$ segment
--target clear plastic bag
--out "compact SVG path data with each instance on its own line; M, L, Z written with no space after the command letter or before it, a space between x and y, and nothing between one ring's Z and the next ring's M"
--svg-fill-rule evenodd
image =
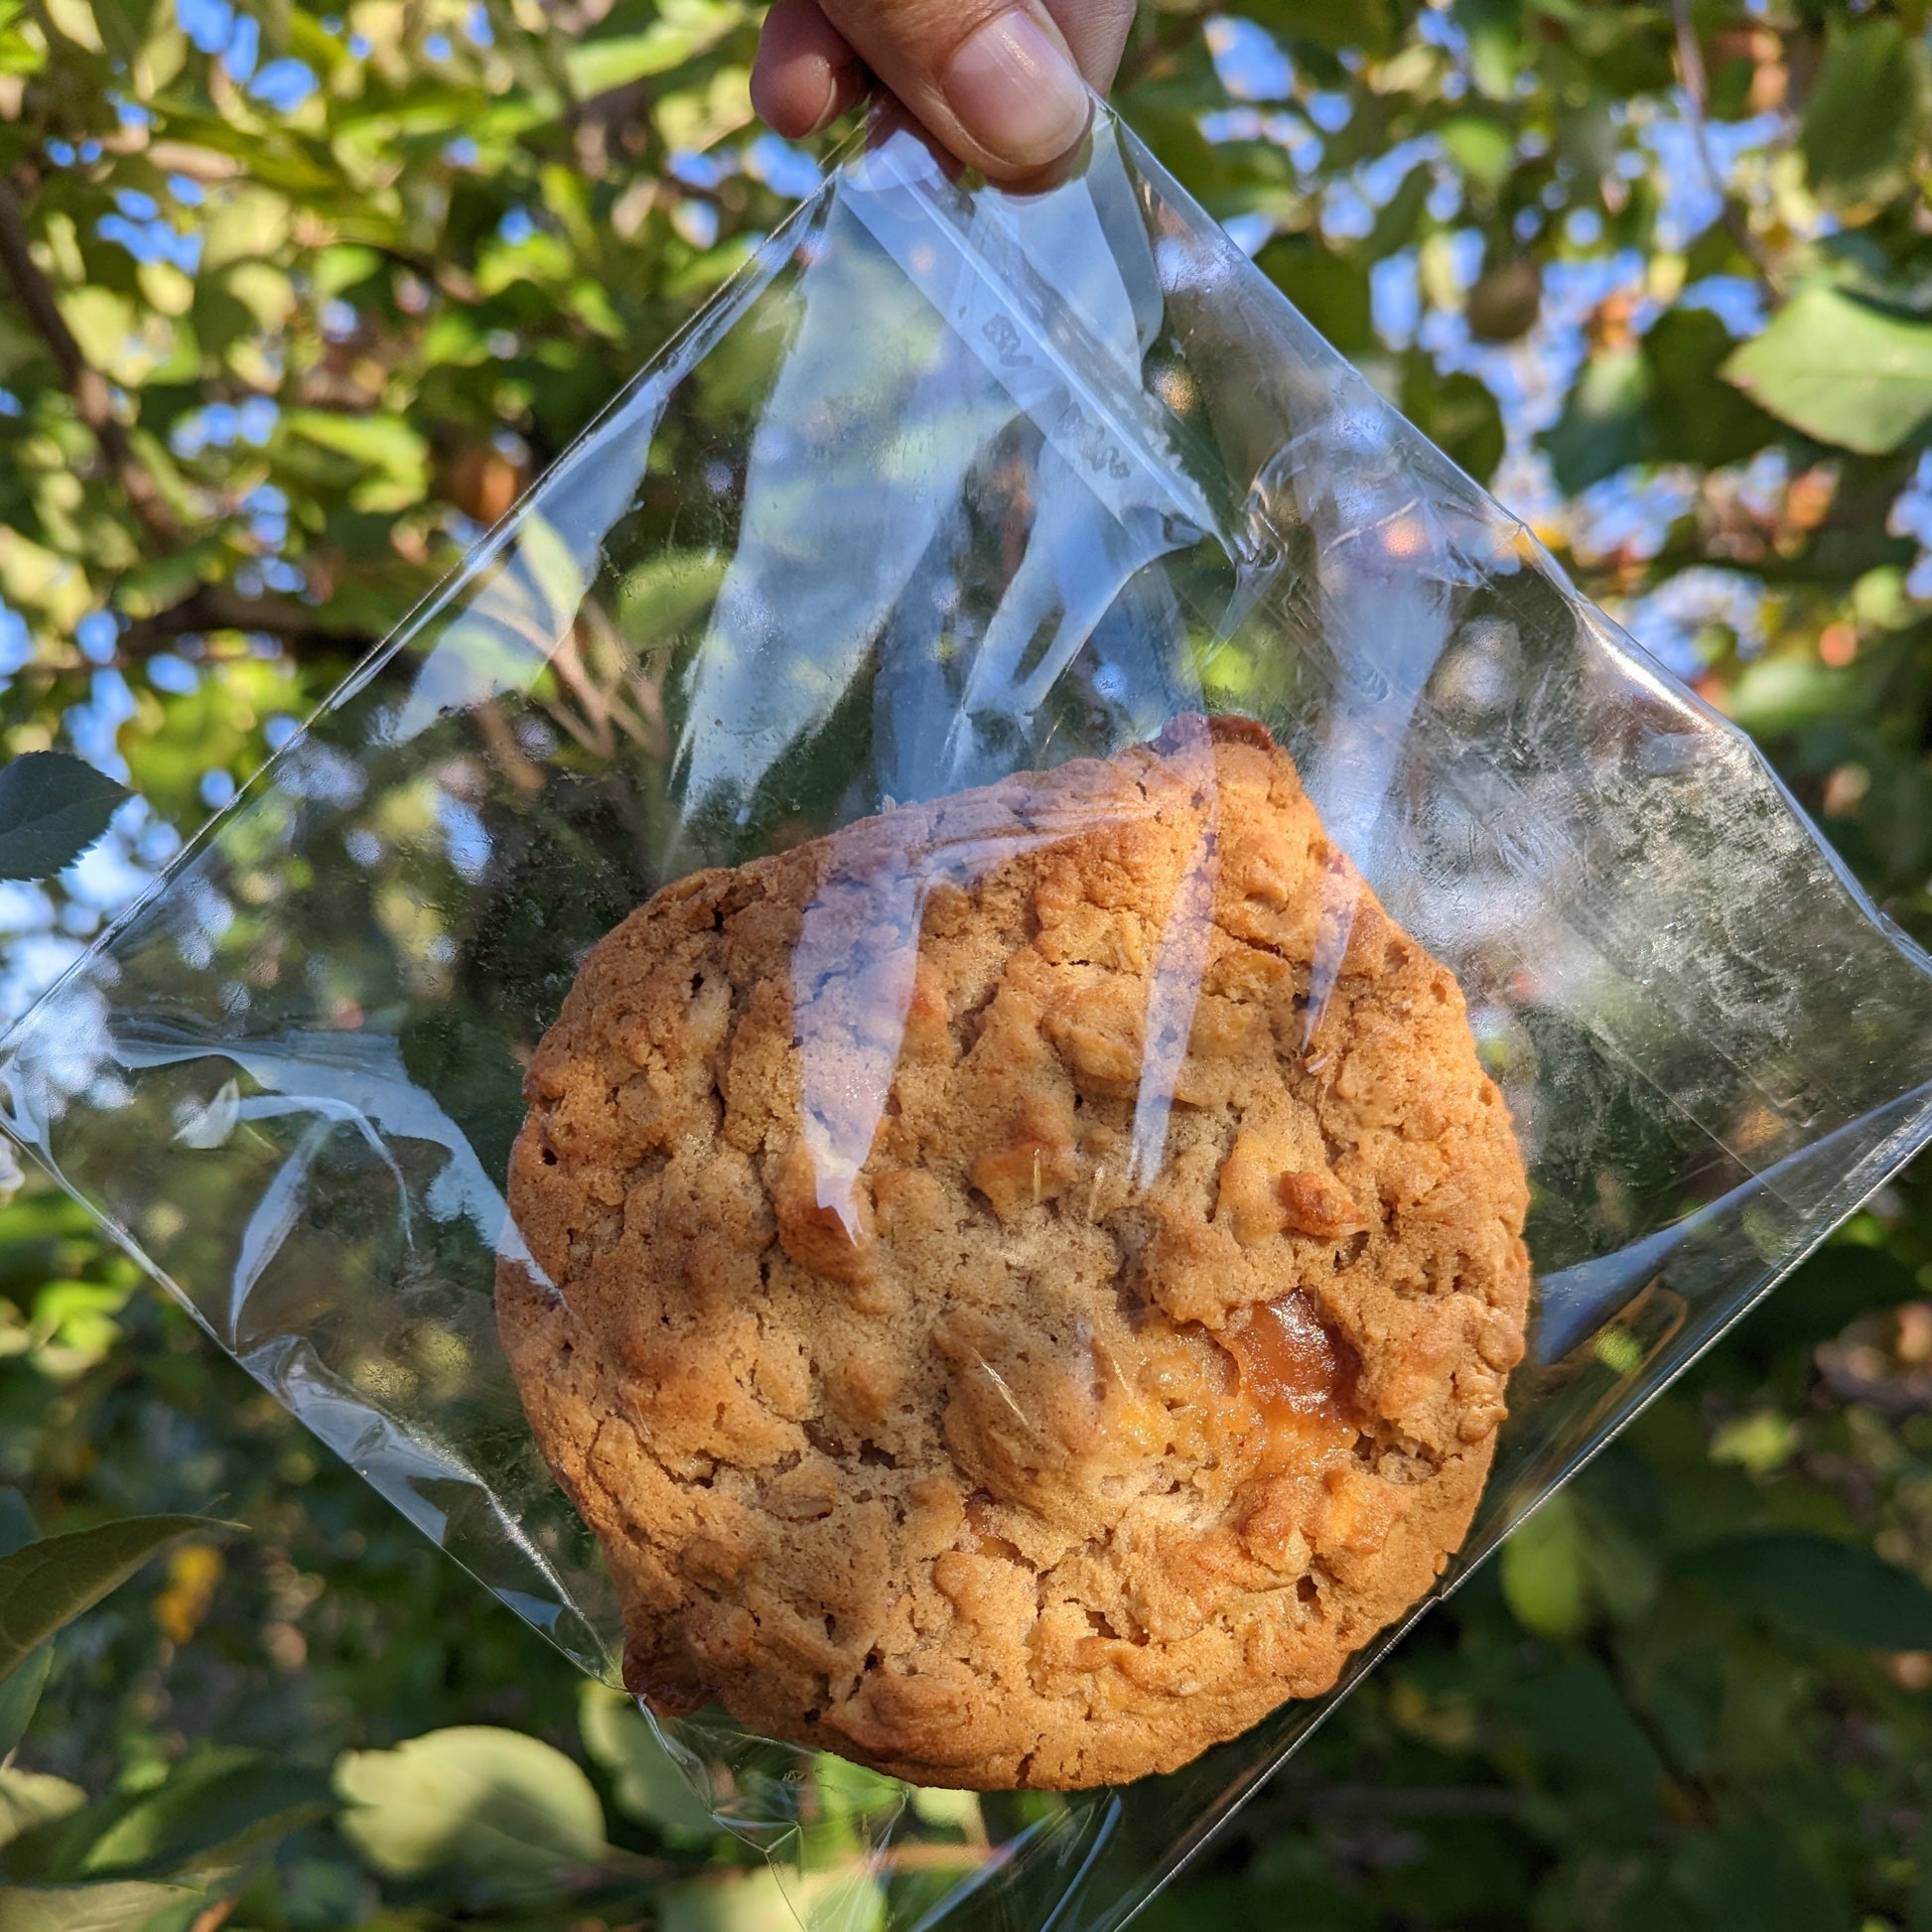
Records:
M853 153L724 293L11 1035L1 1070L9 1128L248 1369L424 1531L587 1671L616 1682L622 1636L603 1558L544 1464L500 1346L492 1305L500 1258L525 1252L503 1202L524 1067L593 944L669 880L783 850L872 813L1132 747L1205 714L1258 720L1293 756L1328 829L1402 926L1454 972L1530 1168L1534 1314L1493 1472L1444 1592L1932 1134L1932 972L1863 897L1749 745L1574 592L1537 544L1332 352L1120 125L1104 112L1074 176L1033 199L959 182L904 132ZM1294 1703L1175 1773L1124 1789L937 1801L700 1716L661 1722L661 1736L722 1822L770 1854L813 1926L1111 1926L1151 1893L1396 1639L1394 1626L1357 1651L1331 1697ZM821 1170L849 1180L877 1133L897 1048L892 1031L870 1061L816 1105ZM1148 1027L1134 1114L1140 1181L1161 1164L1186 1024ZM1340 904L1308 993L1318 1021L1353 917ZM1184 995L1199 964L1178 914L1166 970Z

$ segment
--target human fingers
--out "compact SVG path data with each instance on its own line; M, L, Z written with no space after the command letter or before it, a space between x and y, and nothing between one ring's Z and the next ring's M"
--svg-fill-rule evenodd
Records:
M868 83L859 60L849 43L827 19L816 0L775 0L764 21L750 80L754 108L773 131L791 140L816 133L858 101Z
M1047 7L1085 80L1103 95L1111 87L1137 14L1136 0L1044 0Z
M1086 132L1092 102L1075 55L1045 0L817 0L824 18L856 55L946 149L996 179L1014 182L1037 174L1068 153ZM1088 30L1091 0L1067 0L1082 31Z

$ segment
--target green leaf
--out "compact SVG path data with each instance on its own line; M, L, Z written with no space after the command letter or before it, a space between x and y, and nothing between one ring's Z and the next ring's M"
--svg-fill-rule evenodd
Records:
M1308 42L1331 50L1357 46L1373 52L1386 51L1395 34L1386 0L1356 0L1346 8L1339 8L1330 0L1251 0L1239 10L1244 17L1253 19L1283 40Z
M30 1509L18 1489L0 1484L0 1559L9 1556L39 1538L40 1532Z
M730 65L713 71L706 86L675 89L660 96L654 104L652 116L661 137L673 148L702 151L752 118L748 69ZM579 285L576 295L580 305L588 292L603 293L596 285Z
M1893 315L1836 289L1815 286L1797 295L1780 310L1763 333L1727 358L1721 373L1768 412L1821 442L1867 455L1880 455L1902 447L1932 420L1932 323Z
M1840 205L1870 201L1901 185L1916 147L1925 114L1924 56L1896 19L1880 18L1850 26L1835 23L1828 51L1807 101L1800 143L1811 184L1823 200Z
M58 1630L103 1598L166 1546L195 1531L228 1526L196 1516L164 1515L124 1519L35 1542L0 1561L0 1679L9 1675Z
M748 18L744 8L718 0L664 0L651 24L640 32L608 34L576 41L568 46L563 60L572 84L581 96L592 96L682 66L717 43Z
M58 752L36 752L14 759L0 770L0 880L40 879L55 875L77 858L103 834L115 810L130 795L124 787L78 759Z
M53 1646L46 1643L33 1652L24 1665L0 1683L0 1760L6 1757L19 1743L33 1718L53 1663ZM36 1540L40 1534L31 1511L18 1490L9 1486L0 1486L0 1558L7 1557Z
M1377 216L1370 233L1361 244L1361 252L1368 260L1381 260L1407 246L1416 239L1427 209L1429 196L1434 186L1434 177L1429 166L1419 164L1411 168Z
M649 1725L632 1701L594 1681L588 1681L580 1700L579 1723L587 1750L612 1776L617 1804L628 1815L649 1823L674 1840L693 1841L717 1836L722 1829L663 1748Z
M505 563L505 572L531 591L540 626L548 635L563 637L577 617L587 586L587 571L568 539L534 503L517 519L514 544Z
M656 1896L658 1932L883 1932L886 1897L877 1880L859 1864L846 1870L802 1873L788 1869L782 1876L770 1867L748 1872L721 1874L661 1888Z
M684 629L708 611L725 577L729 558L719 550L670 550L653 556L628 573L618 587L613 615L617 628L627 648L639 655Z
M78 1863L87 1875L155 1876L231 1864L250 1852L330 1813L335 1807L328 1779L319 1773L270 1761L251 1751L209 1752L176 1770L163 1784L136 1797L95 1840Z
M127 297L104 286L92 285L71 290L61 297L60 308L87 358L109 378L129 386L138 386L164 361L174 335L161 318L145 317Z
M1726 706L1730 716L1742 727L1761 739L1777 738L1810 723L1848 709L1860 685L1854 672L1827 666L1810 655L1793 653L1761 658L1746 666L1731 686Z
M1659 318L1643 336L1642 353L1649 377L1648 411L1656 461L1693 463L1710 469L1741 460L1780 438L1779 424L1744 395L1720 379L1720 370L1736 345L1720 318L1707 310L1676 309Z
M64 1778L10 1767L0 1768L0 1845L10 1844L24 1832L72 1814L86 1802L85 1790Z
M375 249L359 245L339 245L324 249L314 257L309 272L311 286L321 297L336 296L376 274L382 266L382 257Z
M1644 461L1651 453L1651 428L1647 410L1649 376L1639 347L1604 352L1587 362L1568 398L1560 421L1542 437L1560 488L1571 495L1610 477L1627 466Z
M1375 346L1369 275L1363 266L1334 252L1316 237L1303 232L1275 236L1259 251L1255 262L1317 331L1342 353L1359 354Z
M315 473L324 480L350 483L350 506L372 514L406 508L421 499L429 483L428 448L422 437L400 416L375 413L356 415L318 409L299 409L286 412L280 421L283 437L310 452L327 453ZM290 453L300 464L305 454L299 447Z
M904 1804L909 1788L900 1782L829 1753L820 1753L814 1758L813 1775L822 1808L829 1818L844 1819L866 1814L895 1811Z
M1525 1628L1543 1636L1568 1637L1581 1634L1589 1621L1588 1580L1583 1531L1574 1499L1567 1491L1552 1496L1511 1533L1502 1550L1500 1570L1502 1590L1512 1612Z
M1452 0L1450 14L1467 39L1470 74L1479 92L1491 99L1508 101L1514 97L1516 82L1528 65L1522 42L1521 6L1509 0Z
M289 434L366 466L399 474L421 470L428 454L422 437L399 416L376 414L354 415L317 409L300 409L286 412L281 425Z
M9 1932L139 1932L162 1910L196 1901L200 1894L178 1886L140 1882L114 1882L105 1884L50 1886L0 1886L0 1924Z
M146 561L118 577L115 589L115 606L125 614L137 618L155 615L191 594L202 581L213 579L227 561L224 545L217 536L209 536Z
M1857 1921L1850 1902L1839 1888L1826 1886L1807 1862L1804 1842L1768 1820L1733 1824L1722 1832L1689 1837L1672 1864L1675 1888L1693 1904L1692 1922L1703 1932L1849 1932ZM1865 1917L1867 1932L1884 1922Z
M448 1870L483 1897L519 1897L554 1889L576 1872L598 1866L608 1856L601 1804L584 1770L554 1747L519 1732L483 1726L463 1726L426 1733L390 1750L345 1753L336 1766L335 1789L347 1807L339 1827L370 1867L389 1876L411 1878Z
M1870 1548L1800 1530L1763 1530L1723 1538L1695 1549L1683 1566L1685 1572L1717 1589L1736 1608L1769 1616L1833 1644L1894 1651L1932 1649L1932 1593L1918 1578L1881 1560Z
M44 1644L34 1651L24 1664L0 1683L0 1759L4 1757L18 1745L33 1718L51 1671L54 1652L52 1644Z
M1510 173L1515 153L1514 137L1509 127L1487 116L1466 114L1453 117L1443 125L1441 137L1449 155L1469 178L1494 191Z
M910 1793L911 1809L917 1818L929 1827L962 1831L984 1830L979 1797L975 1792L933 1787L914 1787Z
M1476 481L1487 483L1500 463L1506 445L1500 407L1488 388L1474 375L1464 372L1439 373L1427 353L1417 351L1405 359L1399 402L1404 415Z
M68 40L96 54L102 53L104 49L92 8L82 0L47 0L46 10L48 17L58 32Z
M291 211L287 197L261 188L249 187L229 191L210 207L199 225L202 237L201 266L210 271L241 262L260 261L278 252L288 239Z

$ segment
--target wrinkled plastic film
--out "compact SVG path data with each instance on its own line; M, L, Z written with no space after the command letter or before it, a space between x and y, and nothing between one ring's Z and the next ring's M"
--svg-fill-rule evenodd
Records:
M704 865L740 863L905 802L945 800L920 846L866 850L806 913L791 967L807 1146L823 1210L846 1218L897 1065L928 897L1014 854L960 793L1159 737L1204 798L1204 834L1173 897L1151 973L1125 1187L1160 1173L1204 957L1215 862L1209 715L1256 719L1292 753L1328 829L1396 919L1456 974L1532 1173L1533 1328L1488 1491L1445 1589L1922 1143L1932 1128L1932 980L1922 957L1878 920L1748 744L1581 600L1535 543L1338 359L1126 133L1104 116L1076 177L1034 199L959 186L903 133L855 155L472 558L13 1032L1 1070L8 1126L261 1381L427 1533L585 1669L615 1681L622 1637L601 1557L536 1450L494 1329L497 1260L529 1263L501 1194L524 1067L592 944L660 886ZM1174 1775L1115 1793L911 1796L704 1716L659 1728L720 1822L770 1856L812 1926L1116 1924L1333 1705L1298 1703ZM1324 904L1301 1050L1313 1061L1356 914L1339 873ZM1114 801L1042 817L1025 835L1050 844ZM1387 1631L1352 1662L1343 1690L1395 1640Z

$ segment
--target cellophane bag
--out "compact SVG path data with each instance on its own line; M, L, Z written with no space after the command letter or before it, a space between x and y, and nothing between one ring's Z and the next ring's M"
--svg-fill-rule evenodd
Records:
M850 151L808 203L11 1034L1 1069L8 1128L248 1371L418 1526L585 1671L618 1684L624 1637L603 1554L553 1477L527 1421L493 1312L500 1267L529 1257L504 1201L526 1068L593 945L670 881L781 852L874 815L1161 741L1184 760L1214 718L1251 720L1291 755L1328 833L1402 928L1452 972L1528 1167L1532 1314L1487 1488L1433 1593L1445 1592L1926 1140L1932 1118L1932 981L1925 958L1869 905L1750 745L1575 591L1539 545L1334 353L1117 121L1101 110L1077 168L1051 190L1022 197L957 176L902 130ZM1148 1897L1397 1639L1402 1618L1358 1648L1329 1697L1297 1700L1173 1773L1115 1789L934 1795L760 1736L710 1710L656 1716L661 1741L723 1826L765 1853L812 1927L1112 1927ZM919 921L900 898L872 927L870 1047L815 1082L810 1027L798 1038L820 1170L850 1182L886 1114ZM1134 1068L1129 1194L1159 1180L1202 949L1196 900L1176 893L1155 979L1179 1018L1150 1011ZM1345 964L1349 906L1309 963L1311 1035ZM902 854L957 881L1000 853Z

